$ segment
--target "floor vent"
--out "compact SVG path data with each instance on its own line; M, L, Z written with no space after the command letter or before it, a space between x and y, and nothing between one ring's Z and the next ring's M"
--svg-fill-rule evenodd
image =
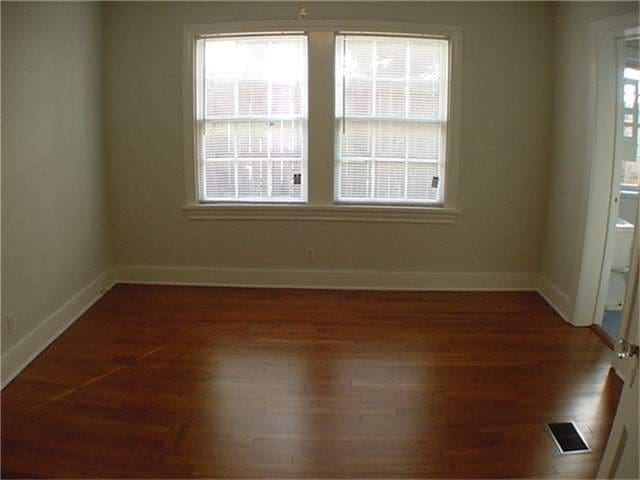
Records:
M574 422L563 422L561 423L550 423L546 424L546 428L560 454L565 455L592 452L586 441L578 429Z

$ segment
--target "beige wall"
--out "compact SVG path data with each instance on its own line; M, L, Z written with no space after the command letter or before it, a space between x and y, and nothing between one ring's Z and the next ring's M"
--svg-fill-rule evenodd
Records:
M4 353L111 264L108 245L105 170L103 163L101 125L101 14L99 5L76 3L60 4L2 3L2 318L11 311L15 316L15 330L10 336L3 320L2 348Z
M410 21L462 25L464 34L462 143L459 206L463 212L455 225L427 225L356 223L242 221L189 221L180 210L184 202L182 104L182 28L184 24L265 19L295 19L299 5L273 3L239 4L221 3L111 3L105 7L105 145L111 174L110 193L115 255L118 264L234 267L392 270L448 272L539 272L549 172L550 123L552 100L552 7L541 3L319 3L304 2L310 19L358 19ZM305 263L304 246L315 248L315 264Z
M462 25L464 34L462 143L459 206L463 212L455 225L247 221L188 221L180 210L184 202L182 106L182 26L186 24L245 20L294 19L298 6L284 3L204 3L16 4L2 2L2 316L14 312L16 327L10 336L3 321L2 351L15 344L86 284L114 263L136 265L448 272L540 272L573 300L577 287L588 182L586 124L588 21L637 9L636 4L563 4L556 7L542 3L305 3L309 18L392 20ZM304 263L305 246L315 248L315 263ZM111 175L107 191L107 166Z
M590 69L593 65L590 41L590 22L638 10L638 4L634 2L591 3L587 2L564 2L556 6L554 31L555 39L554 99L553 118L552 169L549 184L549 207L544 246L542 274L568 297L569 309L573 309L577 292L584 239L589 182L589 167L591 140L588 129L592 114L589 108L589 95ZM568 310L567 315L571 316L572 312Z

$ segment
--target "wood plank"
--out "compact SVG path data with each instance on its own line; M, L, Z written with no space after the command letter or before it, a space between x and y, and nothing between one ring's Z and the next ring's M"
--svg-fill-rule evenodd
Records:
M117 285L2 391L2 477L79 478L122 477L350 478L483 477L594 477L620 394L620 380L609 371L610 351L590 329L573 328L560 319L537 294L528 292L396 292L218 288ZM558 457L543 427L545 422L575 420L595 452L573 457Z

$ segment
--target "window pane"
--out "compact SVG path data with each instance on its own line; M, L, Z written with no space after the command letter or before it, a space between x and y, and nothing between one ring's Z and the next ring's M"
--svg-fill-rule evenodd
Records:
M272 182L273 188L272 195L275 197L295 197L299 196L302 187L300 183L296 183L295 179L295 175L299 175L302 173L301 162L296 160L292 161L272 161Z
M371 173L371 162L367 161L343 161L340 166L340 175L341 179L340 186L340 198L345 199L365 199L370 197Z
M217 197L229 199L235 197L235 177L234 162L228 161L205 162L205 189L208 194L213 197Z
M630 161L623 161L623 179L622 183L630 185L639 185L639 169L638 167L639 163L638 158Z
M406 164L403 162L381 162L375 162L375 197L381 199L399 200L404 198L405 194L405 172Z
M212 159L233 158L235 154L235 138L232 131L233 125L225 123L209 123L205 126L204 137L204 159Z
M405 82L378 80L376 83L376 99L375 116L385 118L393 117L394 118L406 118L406 113Z
M441 126L437 125L414 124L408 126L408 158L411 160L420 160L438 162L441 157L441 150L440 146L441 134Z
M240 123L235 125L235 129L237 142L237 154L238 158L267 158L268 148L268 144L269 124L261 122L249 122L245 123Z
M232 81L207 79L207 94L206 112L207 118L222 117L228 117L232 116L236 113L235 108L235 82Z
M390 41L378 43L377 55L378 77L395 78L405 79L407 72L407 56L408 42Z
M629 83L624 83L624 93L623 98L624 108L633 109L635 103L637 95L635 83Z
M346 111L347 116L371 116L373 112L373 81L368 79L352 78L348 78L346 81L348 95L345 96Z
M420 80L440 81L443 74L442 68L446 65L443 55L446 51L442 46L441 40L425 40L421 41L411 42L409 45L411 62L410 63L410 78Z
M244 36L213 37L198 41L201 53L199 69L203 75L199 97L202 103L199 109L203 114L200 127L199 156L202 200L209 201L223 200L254 201L304 201L306 192L303 174L306 169L307 41L305 35L249 35Z
M396 124L391 124L387 125L383 124L378 126L376 137L376 142L375 146L376 150L376 158L387 158L404 159L406 154L406 129L404 125Z
M336 46L336 132L338 145L337 194L339 200L367 202L430 203L442 202L443 188L439 173L443 170L447 112L448 41L406 36L337 35Z
M238 93L239 115L244 116L255 116L266 117L268 108L268 94L269 86L266 80L249 80L241 80L238 85Z
M372 134L373 124L370 122L347 121L346 127L342 133L340 149L342 158L350 157L363 158L370 158L372 154Z
M342 66L343 60L348 68L347 76L351 78L359 78L357 77L367 78L371 77L373 73L374 49L374 44L365 37L350 37L348 43L348 49L343 41L345 36L339 36L337 40L336 62Z
M408 196L411 198L435 201L437 197L437 188L433 188L433 179L438 176L438 165L431 163L414 163L412 162L408 164Z
M268 163L265 161L238 161L238 196L248 198L261 198L266 196L268 192Z
M270 111L271 115L276 116L302 116L302 104L301 100L302 96L302 87L299 83L275 82L272 85L272 99Z
M270 158L292 158L299 159L302 157L303 141L302 135L303 135L302 123L297 121L280 121L278 122L270 122L271 142Z
M440 87L437 82L429 81L425 82L409 82L409 102L408 100L409 109L408 116L412 118L420 118L436 120L440 119L442 115L441 108Z

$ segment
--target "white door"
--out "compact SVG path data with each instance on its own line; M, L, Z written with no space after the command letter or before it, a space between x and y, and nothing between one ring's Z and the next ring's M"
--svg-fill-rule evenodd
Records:
M624 382L621 398L608 441L597 476L599 478L631 478L636 479L640 478L638 429L639 415L638 415L640 375L638 355L640 314L639 309L640 284L639 280L640 264L640 250L638 230L637 228L633 247L632 262L629 274L629 283L626 296L620 340L615 353L614 366Z

